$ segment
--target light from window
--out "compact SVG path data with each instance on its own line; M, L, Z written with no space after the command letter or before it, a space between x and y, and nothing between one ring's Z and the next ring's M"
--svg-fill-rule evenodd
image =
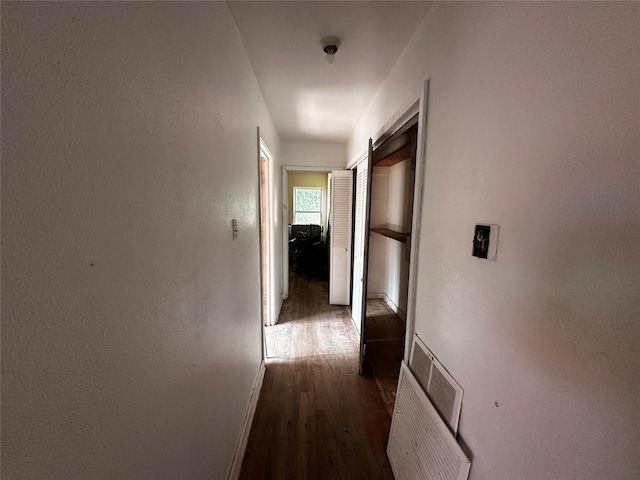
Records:
M294 187L294 224L310 224L321 225L322 196L322 188L308 188Z

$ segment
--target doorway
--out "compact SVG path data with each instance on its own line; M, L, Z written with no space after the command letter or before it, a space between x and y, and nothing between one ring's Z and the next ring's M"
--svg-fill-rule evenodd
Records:
M288 171L287 193L289 206L287 224L288 231L289 265L289 275L293 274L318 280L326 280L328 275L328 253L330 198L330 173L313 171Z
M356 203L364 213L356 214L356 233L361 222L362 235L355 235L354 257L360 254L362 266L354 271L354 286L352 320L360 326L361 337L360 362L360 373L382 379L378 384L389 409L393 408L396 386L401 364L410 357L415 321L416 274L419 249L423 186L426 157L426 130L428 81L424 82L423 89L382 128L374 143L370 138L368 156L362 156L351 166L361 178L356 187Z
M374 376L388 409L392 411L395 398L395 390L405 349L406 317L409 286L409 267L411 259L411 230L415 181L417 134L417 115L373 151L370 190L369 241L365 307L362 331L364 347L364 373Z
M330 183L331 170L324 167L282 166L282 247L282 299L287 299L289 295L290 283L290 275L304 275L306 271L314 278L326 278L328 267L322 258L326 257L328 263L328 241L330 237L331 189ZM300 196L296 211L296 204L295 189L299 189ZM320 212L316 209L320 199ZM312 202L304 203L305 198Z

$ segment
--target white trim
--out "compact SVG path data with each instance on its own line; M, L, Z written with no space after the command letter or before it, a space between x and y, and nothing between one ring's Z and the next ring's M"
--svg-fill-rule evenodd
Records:
M367 292L366 295L367 299L384 299L385 295L383 292Z
M415 312L417 292L418 265L421 231L421 223L423 207L423 193L425 182L428 102L429 79L425 79L422 86L419 103L419 113L414 193L411 238L411 253L409 269L408 294L406 318L405 323L405 344L404 359L409 359L413 344L413 336L415 332Z
M353 169L357 167L361 162L367 160L368 156L368 149L366 149L361 152L355 156L347 163L346 168L347 169Z
M277 306L274 318L274 325L278 323L280 313L281 313L282 308L284 301L284 296L281 296L279 300L281 301L277 302Z
M282 233L282 260L281 283L282 296L286 298L288 297L289 289L289 267L288 226L289 222L288 217L288 172L287 167L282 166L281 173L281 178L282 182L281 189L281 200L282 215L281 219Z
M268 154L269 158L273 159L274 157L270 150L266 144L262 137L259 136L260 145L260 149L263 150Z
M269 325L274 325L275 321L272 316L274 307L275 289L272 283L275 272L275 235L273 218L275 201L274 192L275 168L273 155L260 134L260 127L258 127L258 170L259 182L258 186L259 200L258 218L260 219L260 264L261 280L260 291L261 313L261 323ZM266 178L265 182L267 186L265 195L262 184L263 167L262 156L267 160ZM266 198L268 208L266 218L263 220L263 197ZM267 229L263 233L263 221ZM263 350L265 346L264 333L263 334ZM264 233L267 238L262 238ZM262 254L266 253L266 259ZM266 356L263 351L263 358Z
M260 365L251 395L249 405L243 424L240 437L237 444L229 473L227 477L228 480L235 480L239 478L240 473L253 420L258 402L266 370L265 360L263 360Z
M360 335L360 325L358 325L355 319L351 316L352 323L356 332Z

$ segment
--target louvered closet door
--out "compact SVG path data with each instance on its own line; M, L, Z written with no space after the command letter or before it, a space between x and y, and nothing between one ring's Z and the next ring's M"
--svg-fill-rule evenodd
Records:
M368 159L365 159L356 166L356 182L355 205L354 232L354 247L353 292L352 319L358 331L361 332L362 316L362 304L361 299L363 294L365 235L366 227L365 222L367 201L368 197Z
M359 302L360 306L359 311L359 315L360 319L355 321L360 327L359 373L364 374L364 362L366 331L366 308L367 288L368 266L369 234L371 199L371 181L373 166L373 151L372 140L370 137L368 148L367 168L364 174L363 180L366 190L363 200L362 208L363 212L362 251L362 273L360 279L361 289L359 298L354 297L353 303Z
M352 170L332 171L331 199L330 250L330 264L329 303L337 305L349 305L351 284L350 280L351 270L352 212Z

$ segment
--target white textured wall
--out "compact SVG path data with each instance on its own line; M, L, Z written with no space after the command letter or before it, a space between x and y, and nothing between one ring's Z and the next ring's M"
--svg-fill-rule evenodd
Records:
M381 298L384 294L385 290L387 246L387 239L379 234L369 234L367 282L367 295L374 298ZM376 167L372 169L370 193L371 200L370 207L370 226L373 228L386 228L388 221L389 193L389 167Z
M281 199L282 193L281 178L279 160L279 143L275 143L278 150L270 151L273 156L270 163L271 187L270 195L272 221L271 258L271 274L269 279L271 287L269 291L271 298L270 304L271 310L271 316L276 322L282 305L283 299L282 269L279 267L282 265L283 243L282 231L283 225L283 220L280 215L282 202ZM271 137L278 137L270 128L266 133ZM270 145L266 146L271 149Z
M640 471L639 436L639 283L639 126L640 97L638 3L545 2L535 3L436 2L403 53L350 139L349 158L356 154L426 77L430 79L426 180L418 277L417 332L465 389L460 434L472 453L471 479L630 479ZM480 261L470 256L474 223L497 222L501 228L497 262Z
M277 155L278 140L240 38L226 3L74 3L2 3L2 475L14 479L209 479L226 477L261 359L256 125ZM232 242L231 219L238 218L239 238Z
M413 195L413 173L411 169L411 161L407 160L390 167L389 182L389 195L388 224L390 229L402 232L411 232L411 218ZM407 258L407 245L391 239L386 239L387 247L384 288L385 295L400 311L402 316L406 315L409 273L409 262Z

